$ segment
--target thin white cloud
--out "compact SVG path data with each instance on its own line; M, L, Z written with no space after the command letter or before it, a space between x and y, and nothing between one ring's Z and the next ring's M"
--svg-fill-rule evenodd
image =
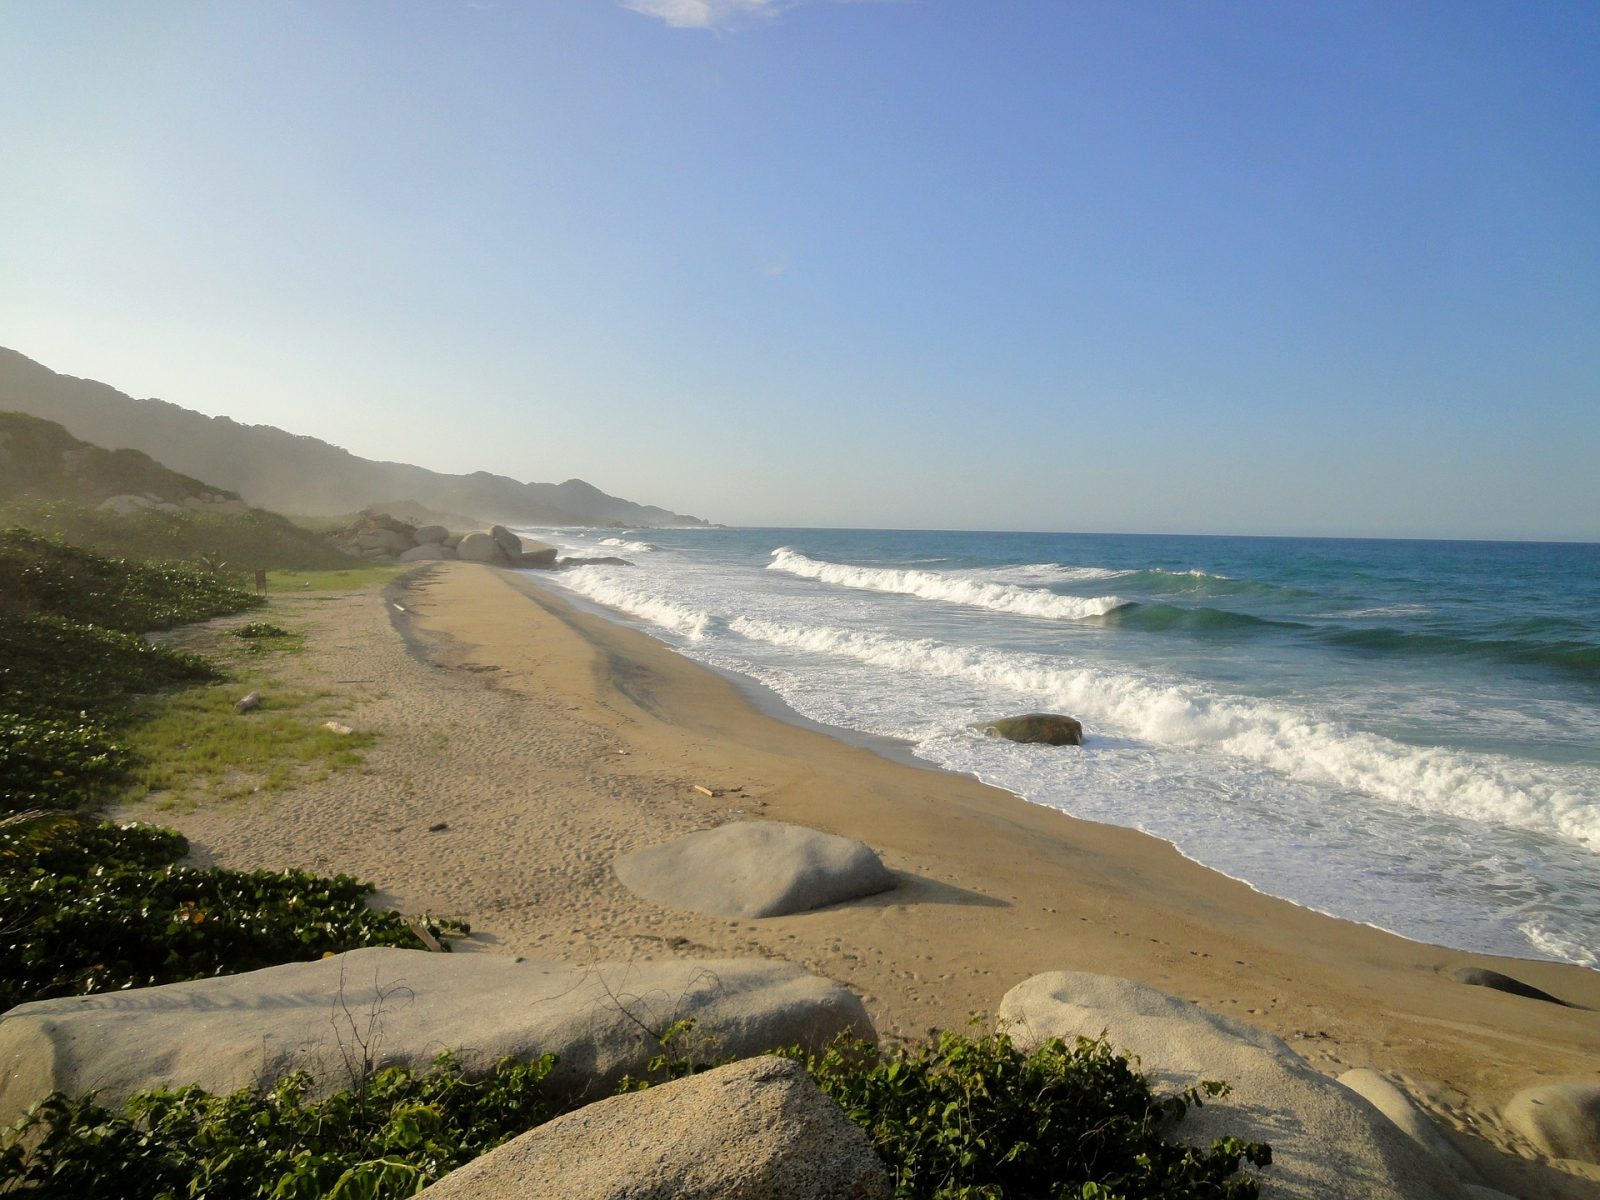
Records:
M719 28L747 20L774 17L801 0L621 0L623 6L633 11L660 19L670 26L680 28Z
M776 278L788 273L792 261L786 253L762 259L758 267L759 273L768 278Z

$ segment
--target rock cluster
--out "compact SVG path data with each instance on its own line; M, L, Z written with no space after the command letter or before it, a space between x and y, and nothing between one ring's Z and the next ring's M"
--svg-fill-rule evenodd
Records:
M439 525L414 526L384 513L368 511L330 537L331 544L347 553L375 562L410 562L458 559L504 566L548 568L555 565L556 549L537 543L525 543L515 533L498 524L487 530L455 535Z

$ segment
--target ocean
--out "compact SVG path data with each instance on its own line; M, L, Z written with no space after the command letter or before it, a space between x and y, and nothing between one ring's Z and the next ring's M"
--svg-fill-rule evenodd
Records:
M1600 545L803 529L524 530L571 555L619 555L633 566L587 565L548 576L561 590L643 629L692 659L760 683L796 713L857 738L894 740L918 758L1082 818L1146 831L1207 866L1300 905L1455 949L1600 966ZM1079 749L1016 745L976 733L974 723L1028 711L1058 711L1081 719L1087 736Z

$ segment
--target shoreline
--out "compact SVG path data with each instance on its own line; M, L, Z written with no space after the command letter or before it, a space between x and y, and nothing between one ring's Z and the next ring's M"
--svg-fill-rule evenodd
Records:
M875 754L894 764L978 783L1034 807L1092 825L1136 833L1166 845L1195 866L1250 889L1253 893L1323 917L1351 924L1432 949L1507 964L1551 964L1595 973L1600 980L1600 964L1592 965L1550 955L1543 957L1496 952L1430 941L1372 921L1344 915L1273 891L1199 858L1162 834L1075 814L1031 798L976 773L946 767L917 755L912 741L831 724L811 718L796 710L779 692L751 676L683 654L667 640L652 635L649 621L624 610L614 609L578 593L548 586L530 572L508 576L516 590L551 597L583 614L643 636L685 661L730 683L758 713L781 722Z
M205 858L230 865L327 867L375 880L396 907L467 917L476 931L467 948L572 961L751 955L789 960L857 991L885 1039L913 1039L994 1011L1008 988L1041 970L1074 969L1131 978L1278 1034L1325 1074L1362 1066L1379 1068L1432 1114L1490 1182L1521 1197L1600 1197L1600 1169L1540 1165L1499 1122L1498 1107L1521 1087L1600 1073L1600 973L1581 966L1468 953L1424 944L1277 899L1190 860L1158 837L1082 820L920 761L905 762L766 712L741 686L638 630L584 610L538 582L465 564L438 564L401 578L403 614L373 592L293 610L315 623L306 671L376 681L341 720L381 733L365 771L300 786L251 804L168 814L143 806L130 815L177 826ZM617 854L742 816L791 822L867 841L903 882L894 892L811 913L746 922L662 909L623 891L609 868ZM1585 1008L1566 1008L1455 982L1446 972L1474 964L1505 972Z

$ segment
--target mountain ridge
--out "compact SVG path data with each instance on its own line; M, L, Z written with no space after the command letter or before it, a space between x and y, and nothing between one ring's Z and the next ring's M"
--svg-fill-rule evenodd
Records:
M57 422L74 436L103 447L142 451L174 470L234 491L253 506L299 515L329 515L353 512L400 497L432 509L469 514L481 522L532 525L704 525L703 519L612 496L576 477L559 484L524 482L483 470L457 476L406 463L368 459L321 439L267 425L244 424L226 416L209 416L157 398L135 398L105 383L59 373L14 350L0 346L0 407Z

